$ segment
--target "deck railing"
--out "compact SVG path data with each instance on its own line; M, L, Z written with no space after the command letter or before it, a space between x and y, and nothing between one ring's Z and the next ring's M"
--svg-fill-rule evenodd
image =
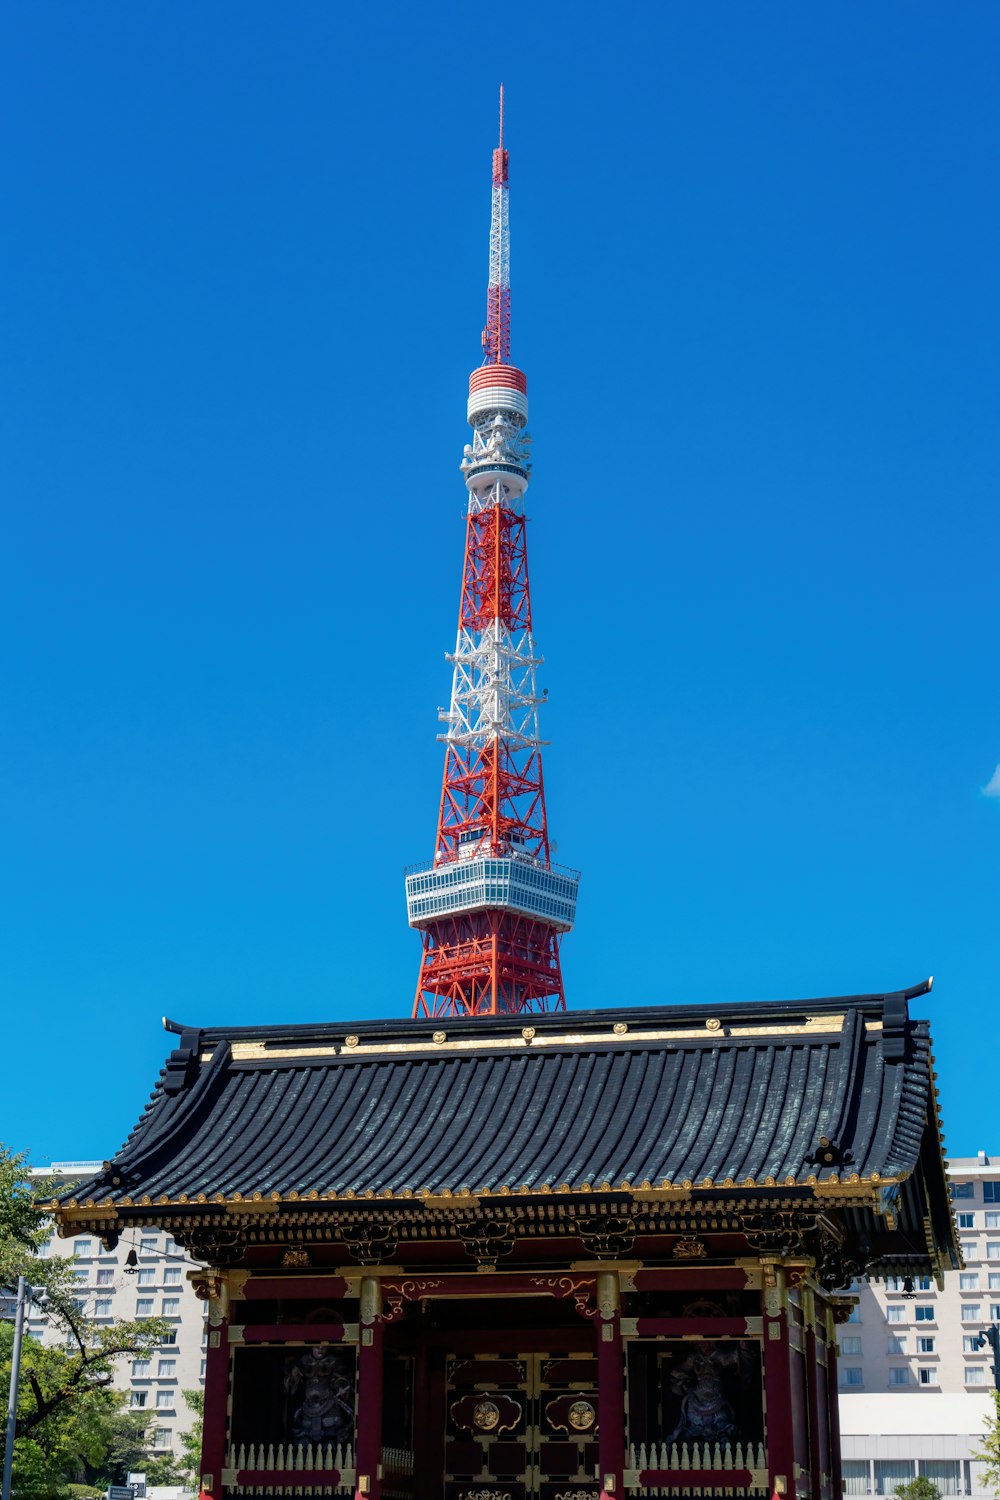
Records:
M355 1481L355 1460L352 1444L289 1444L244 1444L230 1448L227 1465L223 1472L223 1488L255 1495L272 1495L290 1491L330 1496L353 1492Z
M651 1442L630 1445L627 1456L628 1462L624 1478L626 1490L671 1492L682 1489L704 1497L766 1494L768 1489L768 1471L763 1444L672 1444Z

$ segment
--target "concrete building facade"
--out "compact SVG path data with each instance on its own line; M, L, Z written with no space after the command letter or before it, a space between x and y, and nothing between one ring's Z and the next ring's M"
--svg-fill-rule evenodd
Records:
M856 1283L852 1288L860 1301L840 1333L839 1383L845 1495L893 1495L896 1485L923 1473L946 1495L987 1496L982 1480L982 1466L975 1459L987 1417L993 1414L993 1373L991 1348L978 1346L978 1336L990 1323L1000 1323L1000 1161L980 1152L977 1157L949 1161L951 1196L965 1269L948 1274L940 1291L931 1277Z

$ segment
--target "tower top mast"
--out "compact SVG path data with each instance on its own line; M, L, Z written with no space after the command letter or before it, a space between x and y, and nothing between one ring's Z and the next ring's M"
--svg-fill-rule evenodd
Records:
M487 319L482 336L485 364L510 364L510 250L508 194L508 153L504 145L504 87L501 83L499 102L499 143L492 155L492 198Z

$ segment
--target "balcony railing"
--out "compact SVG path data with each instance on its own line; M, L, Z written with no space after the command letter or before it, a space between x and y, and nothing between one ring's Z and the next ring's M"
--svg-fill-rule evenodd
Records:
M768 1490L768 1469L762 1444L675 1444L653 1442L649 1444L630 1445L624 1480L626 1490L642 1492L653 1490L693 1489L702 1496L764 1495Z

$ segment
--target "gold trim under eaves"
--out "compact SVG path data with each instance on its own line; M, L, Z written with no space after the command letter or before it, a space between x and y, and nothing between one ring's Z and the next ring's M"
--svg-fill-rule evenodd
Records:
M231 1045L233 1061L287 1060L299 1058L352 1057L397 1054L416 1055L477 1052L543 1050L554 1048L621 1045L697 1040L716 1042L728 1037L741 1039L814 1036L842 1033L846 1016L839 1013L834 1015L808 1016L804 1022L787 1024L722 1025L721 1029L707 1026L643 1031L637 1028L622 1034L616 1030L548 1034L529 1028L517 1035L491 1038L462 1037L449 1040L446 1033L440 1033L441 1040L409 1041L399 1038L389 1041L366 1041L353 1035L335 1043L322 1042L300 1045L273 1044L263 1040L234 1041ZM205 1049L200 1056L203 1063L210 1061L213 1051Z
M427 1189L342 1191L313 1189L307 1192L223 1194L134 1199L127 1195L116 1200L52 1201L50 1206L64 1222L114 1219L120 1209L188 1209L252 1217L270 1217L286 1208L313 1209L334 1201L353 1210L397 1205L411 1210L462 1212L481 1206L483 1200L499 1200L500 1204L526 1197L557 1203L560 1197L629 1197L637 1208L644 1205L696 1203L692 1195L699 1190L731 1189L733 1207L747 1189L779 1199L785 1189L809 1188L817 1199L840 1198L864 1202L877 1200L881 1188L900 1179L872 1174L866 1177L852 1174L841 1179L799 1181L790 1175L782 1179L711 1179L633 1183L604 1181L598 1184L533 1185L446 1189L432 1193Z

